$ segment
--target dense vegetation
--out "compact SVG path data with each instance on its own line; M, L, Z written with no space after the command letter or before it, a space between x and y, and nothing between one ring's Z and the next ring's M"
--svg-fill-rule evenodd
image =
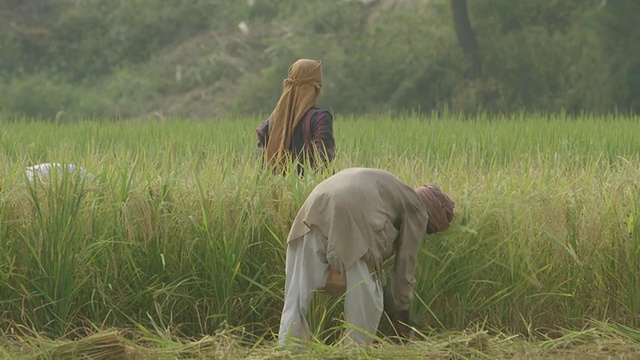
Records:
M268 340L279 323L284 279L284 241L295 213L313 187L327 175L275 177L258 169L253 118L231 118L217 122L183 121L44 123L21 121L2 125L0 212L0 329L25 328L55 337L83 329L110 327L147 329L173 336L211 334L225 326L242 327L248 334ZM368 166L388 169L413 186L435 180L457 201L456 224L448 233L428 236L421 253L413 311L421 329L440 331L488 328L532 338L550 336L563 329L579 330L594 320L635 328L640 325L640 144L635 140L640 124L635 117L585 117L577 119L537 115L467 120L451 115L441 117L355 118L335 124L339 151L335 167ZM24 165L49 161L76 163L98 176L96 184L60 174L59 182L29 183L23 175ZM329 339L339 330L340 306L322 297L314 316L320 339Z
M635 23L640 7L638 0L472 1L468 3L469 19L477 37L480 74L471 74L469 61L456 39L449 0L387 0L359 1L327 0L235 1L211 0L175 1L169 0L3 0L0 5L0 115L66 119L72 117L163 117L170 116L212 118L229 114L269 113L279 94L288 65L301 56L324 60L325 82L320 104L343 114L414 110L428 113L446 108L468 112L480 110L507 112L518 110L587 112L638 111L640 60L636 47L640 29ZM245 22L247 32L239 31L239 23Z

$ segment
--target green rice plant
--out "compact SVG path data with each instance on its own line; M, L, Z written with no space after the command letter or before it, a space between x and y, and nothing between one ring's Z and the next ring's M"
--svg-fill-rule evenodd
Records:
M86 193L86 180L63 171L53 171L46 182L28 182L27 187L29 199L29 226L19 235L24 249L20 249L28 267L24 274L23 282L20 286L26 301L22 310L24 316L30 323L37 324L56 335L62 334L74 321L74 306L79 306L74 301L75 292L82 287L87 278L77 271L78 254L86 232L81 210Z
M559 329L580 329L595 320L632 328L639 326L639 214L640 145L634 137L640 129L637 117L590 116L575 117L526 113L503 116L478 115L472 118L447 113L424 116L406 114L393 118L387 115L337 118L334 124L337 148L336 160L326 172L274 175L262 168L254 133L260 119L230 117L213 121L171 120L167 121L44 123L27 120L3 123L0 152L0 330L20 325L59 337L84 326L144 329L148 336L171 342L187 337L212 334L226 326L243 330L245 336L271 342L277 330L283 299L286 239L293 218L311 190L334 171L357 165L384 168L414 187L433 180L456 200L456 221L448 232L426 237L420 255L412 311L421 331L428 334L480 327L533 339L551 335ZM64 176L47 184L25 182L23 168L39 162L60 162L81 165L97 176L95 184ZM335 342L343 328L340 301L320 297L312 317L318 341Z

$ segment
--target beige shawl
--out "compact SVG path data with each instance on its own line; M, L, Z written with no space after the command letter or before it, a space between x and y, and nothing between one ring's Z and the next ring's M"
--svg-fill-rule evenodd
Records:
M316 60L300 59L290 66L287 79L284 80L284 89L278 102L270 117L269 128L269 139L266 148L266 154L268 162L275 165L283 165L286 160L288 151L291 144L295 127L308 110L315 105L320 92L322 81L322 69L321 62Z

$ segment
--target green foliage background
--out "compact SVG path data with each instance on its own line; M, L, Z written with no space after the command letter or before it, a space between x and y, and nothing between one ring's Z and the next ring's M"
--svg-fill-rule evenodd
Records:
M478 79L467 76L468 63L456 41L448 0L399 1L287 0L274 1L256 0L251 7L247 1L199 0L190 1L152 0L0 0L0 115L64 119L75 117L186 117L213 118L229 114L263 114L270 111L279 95L288 66L298 58L316 58L324 61L325 83L319 104L342 114L438 110L510 112L516 110L587 112L638 111L640 60L636 42L640 36L634 15L640 12L639 0L567 0L515 1L509 0L469 1L470 18L480 45L483 73ZM237 26L244 20L250 31L244 35Z

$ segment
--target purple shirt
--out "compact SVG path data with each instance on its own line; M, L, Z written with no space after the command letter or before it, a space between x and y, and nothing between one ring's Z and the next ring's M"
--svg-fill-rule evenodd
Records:
M299 163L305 163L308 158L309 166L315 169L319 162L331 162L335 157L335 144L333 135L332 124L333 118L330 112L312 106L303 116L303 117L295 127L289 151ZM258 141L258 148L264 151L268 142L270 115L260 125L257 129Z

